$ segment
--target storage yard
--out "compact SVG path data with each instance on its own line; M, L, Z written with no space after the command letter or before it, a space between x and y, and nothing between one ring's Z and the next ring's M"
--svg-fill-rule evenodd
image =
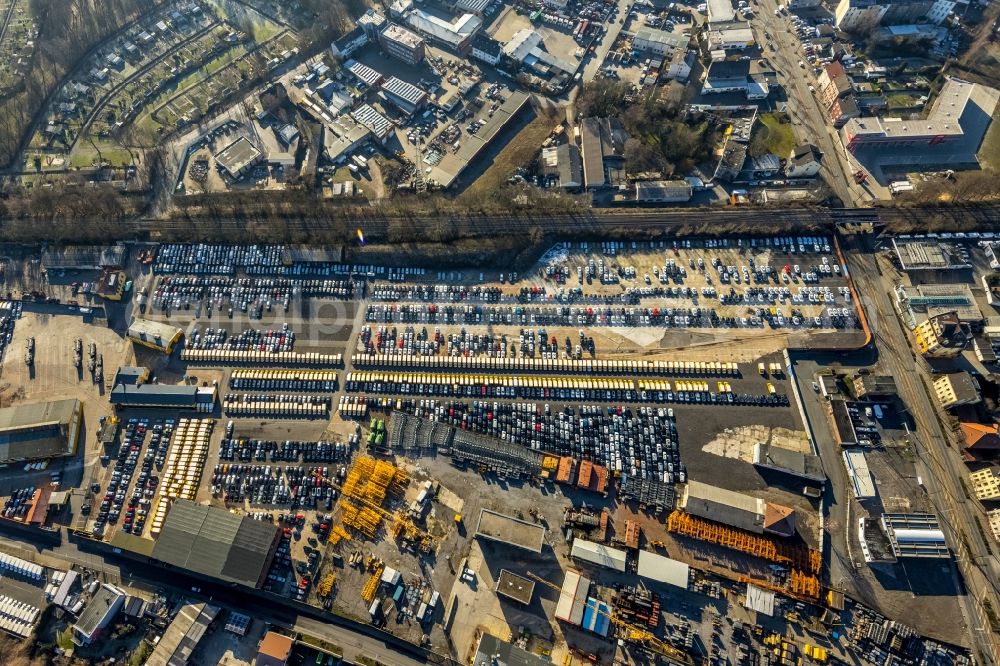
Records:
M778 477L757 464L755 445L767 442L770 462L813 454L782 349L802 339L821 348L863 335L839 255L826 238L748 239L556 246L524 275L495 269L445 273L397 267L354 266L277 247L161 246L131 259L127 311L136 319L117 332L80 310L115 312L100 296L82 295L83 304L33 303L17 318L11 344L19 353L31 333L35 359L8 352L3 373L8 399L34 401L63 388L43 383L56 348L65 367L75 366L87 417L86 471L71 509L73 526L115 546L173 564L205 556L186 568L363 620L409 641L464 658L484 632L504 636L523 631L529 649L563 659L612 659L616 635L627 658L764 653L789 622L745 613L737 600L760 592L791 611L799 631L815 631L825 602L820 477L804 481ZM27 483L9 504L13 518L33 513L34 487ZM214 532L228 550L253 553L238 565L207 545ZM49 318L64 322L58 340L45 334ZM112 359L101 336L117 337L120 350Z

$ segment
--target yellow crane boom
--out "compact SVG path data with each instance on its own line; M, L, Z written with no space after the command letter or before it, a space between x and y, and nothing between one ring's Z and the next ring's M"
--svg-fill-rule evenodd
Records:
M682 664L693 665L694 661L688 653L658 638L647 629L631 623L614 614L595 608L595 611L608 618L611 623L621 631L623 639L629 642L637 643L645 649L659 653L666 657ZM561 593L563 588L527 570L527 576Z

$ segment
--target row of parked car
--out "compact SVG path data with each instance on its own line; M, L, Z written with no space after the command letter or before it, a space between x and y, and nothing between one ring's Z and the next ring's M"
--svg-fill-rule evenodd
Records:
M142 534L160 478L152 473L154 468L160 471L164 465L175 423L171 420L153 424L151 430L148 421L130 419L125 428L106 492L101 501L94 527L95 534L102 534L107 524L115 524L122 518L122 530L129 533ZM150 434L150 443L143 454L146 435ZM136 482L132 487L133 476Z

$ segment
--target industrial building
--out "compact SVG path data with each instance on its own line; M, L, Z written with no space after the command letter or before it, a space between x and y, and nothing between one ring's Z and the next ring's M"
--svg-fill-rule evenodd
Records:
M793 509L747 495L695 481L688 481L678 501L678 507L694 516L757 534L771 533L781 536L791 536L795 530Z
M978 326L983 320L983 315L968 284L964 283L955 284L931 284L911 286L900 286L895 289L897 303L902 314L909 325L915 326L916 322L950 312L954 312L962 322Z
M839 446L856 445L859 443L857 433L846 401L842 399L829 400L828 414L830 421L832 433Z
M582 622L591 584L591 580L574 570L570 569L566 573L554 614L556 619L578 627Z
M751 64L749 60L723 60L710 63L702 89L702 95L739 92L744 94L748 100L763 99L769 94L769 88L763 79L754 78L750 77L750 68Z
M505 666L551 666L552 662L548 659L528 651L483 631L471 666L497 666L501 663Z
M387 54L411 66L419 65L425 59L425 42L420 36L404 27L394 23L389 23L379 36L380 44Z
M41 264L48 271L82 271L101 270L105 268L120 268L124 266L126 249L124 245L113 245L109 246L82 246L52 247L43 252L41 258Z
M893 248L902 270L907 271L919 271L962 270L971 268L969 261L951 244L921 238L893 237L892 242Z
M580 124L580 138L584 183L585 188L589 190L602 188L609 185L608 169L622 166L624 162L624 145L630 137L628 133L617 119L599 118L584 118Z
M635 183L635 202L640 203L687 203L693 195L693 187L685 180L657 180L655 181L642 181Z
M103 582L94 593L76 621L72 626L72 639L75 644L83 646L89 645L93 640L102 635L104 629L108 626L124 605L126 593L118 587Z
M530 604L533 594L535 583L529 579L523 577L513 573L505 569L501 569L497 582L495 590L498 595L506 597L526 606Z
M187 666L191 661L191 657L221 609L203 602L183 605L170 623L147 660L144 666Z
M685 563L645 550L640 550L638 554L638 563L637 572L639 576L655 581L672 585L684 589L688 589L690 577L690 567Z
M394 76L382 84L381 93L388 102L406 114L412 114L424 107L428 98L427 93L418 87Z
M939 403L946 409L964 405L975 404L981 401L981 396L978 384L971 374L967 372L958 372L936 376L933 382L934 392Z
M475 135L463 135L460 148L456 151L447 153L439 164L431 168L428 179L446 189L455 183L470 163L474 162L479 155L502 131L509 123L518 118L529 106L529 95L520 91L513 91Z
M624 550L608 547L602 544L577 538L572 542L571 557L575 560L581 561L611 569L621 572L625 571L627 560L627 554Z
M487 509L482 509L474 536L513 546L536 553L541 553L544 543L545 527Z
M127 332L127 337L136 343L166 354L171 354L175 345L181 340L183 333L180 328L163 323L140 319L134 319Z
M411 9L405 18L410 27L431 40L453 50L458 53L464 55L471 49L471 44L473 39L482 26L482 19L472 13L466 13L454 18L450 21L420 9Z
M272 524L235 514L220 508L203 506L189 500L176 499L167 513L162 530L151 551L151 557L169 566L227 582L257 588L262 584L280 538L280 530Z
M380 113L370 105L364 104L351 112L351 118L371 132L372 135L379 143L384 145L393 132L395 126L393 122Z
M335 118L324 126L323 137L323 150L326 158L335 163L340 163L346 160L349 155L372 139L372 132L366 127L355 120L349 115L342 115Z
M851 484L854 497L860 501L872 499L877 496L876 486L863 451L859 450L845 450L842 455Z
M264 154L246 137L241 136L226 146L214 156L216 164L233 180L239 180L247 174L256 166L265 162Z
M295 643L294 638L272 631L267 631L261 641L256 657L255 666L286 666L291 656Z
M354 59L347 61L344 65L344 69L358 80L360 88L374 88L380 85L385 78L381 73L366 65Z
M869 159L874 166L918 165L924 170L949 166L978 165L977 153L995 110L1000 94L997 90L952 77L946 81L926 118L917 120L880 117L860 117L849 120L840 131L844 147L867 165Z
M731 22L736 18L735 9L731 0L708 0L708 20L710 24L721 23L727 23Z
M707 40L710 51L720 50L729 51L740 51L752 47L756 44L753 32L748 22L736 22L719 26L713 25L707 34Z
M79 438L82 415L82 403L75 398L56 401L21 404L0 409L0 463L6 463L63 457L75 454Z
M643 26L637 30L633 38L633 50L639 52L648 52L667 57L672 56L675 51L679 49L686 50L690 40L689 36L681 35L651 27Z
M582 186L582 165L579 147L574 144L568 143L542 149L541 164L543 174L547 176L554 176L556 180L556 186L566 189L577 189Z
M892 547L893 553L897 559L912 558L950 558L951 554L946 544L944 535L936 517L931 514L914 514L886 513L881 516L880 524Z
M110 393L110 403L117 408L150 408L189 409L207 413L214 411L217 398L217 386L142 384L132 385L125 382L114 386Z
M755 466L820 484L825 483L826 476L823 471L821 462L818 456L811 454L803 453L761 442L754 445L754 453L753 462Z

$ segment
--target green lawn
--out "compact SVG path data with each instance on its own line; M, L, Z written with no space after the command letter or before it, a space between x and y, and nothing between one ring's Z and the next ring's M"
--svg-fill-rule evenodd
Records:
M766 140L767 150L783 158L787 157L793 149L796 143L791 124L787 122L781 122L781 114L773 113L764 113L759 116L759 120L767 131Z

